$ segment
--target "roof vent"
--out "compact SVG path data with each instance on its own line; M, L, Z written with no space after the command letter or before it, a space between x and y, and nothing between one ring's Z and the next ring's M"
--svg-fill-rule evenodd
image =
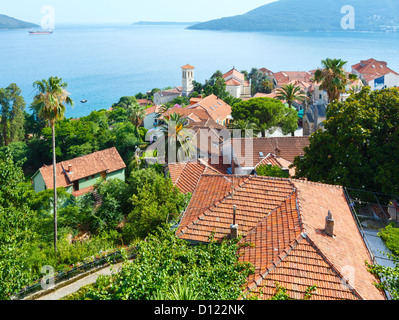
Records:
M259 152L259 156L260 158L264 158L264 153L263 152Z

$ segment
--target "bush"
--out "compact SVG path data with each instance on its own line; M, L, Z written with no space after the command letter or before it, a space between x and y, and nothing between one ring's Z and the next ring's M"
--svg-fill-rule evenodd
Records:
M147 300L167 297L172 299L183 296L203 300L236 300L240 297L242 288L248 276L254 270L250 264L238 262L237 241L226 241L222 243L211 243L207 245L192 246L187 242L176 237L172 231L159 229L157 233L150 236L145 240L138 241L137 257L132 262L125 262L120 272L110 277L102 277L94 286L84 289L80 295L73 297L77 299L112 300Z

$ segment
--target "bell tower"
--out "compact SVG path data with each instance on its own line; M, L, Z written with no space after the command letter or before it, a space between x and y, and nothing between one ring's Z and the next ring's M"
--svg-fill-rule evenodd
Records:
M181 68L182 70L182 96L188 97L193 91L194 89L193 80L194 82L194 67L188 64Z

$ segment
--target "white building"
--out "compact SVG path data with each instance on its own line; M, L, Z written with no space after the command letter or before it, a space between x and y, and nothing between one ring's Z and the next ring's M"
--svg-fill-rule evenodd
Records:
M363 60L359 63L352 66L352 73L356 75L368 85L373 90L378 90L387 87L399 87L399 74L391 69L387 67L387 62L383 61L378 61L372 58L367 60Z
M226 87L226 91L230 93L233 97L238 98L244 99L245 98L251 98L251 85L249 81L245 80L245 75L234 68L222 76L225 81Z
M188 64L182 67L182 96L187 97L191 95L193 93L194 89L193 80L194 82L194 67Z

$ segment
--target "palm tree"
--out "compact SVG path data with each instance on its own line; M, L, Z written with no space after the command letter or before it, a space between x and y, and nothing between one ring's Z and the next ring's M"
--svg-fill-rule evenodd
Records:
M142 124L146 116L146 110L144 107L137 103L133 104L129 104L127 107L127 115L129 119L136 127L137 128Z
M349 79L356 79L358 76L351 74L347 75L343 67L348 63L340 59L333 59L327 58L326 60L322 60L322 64L323 68L316 70L314 77L314 81L320 83L320 89L324 90L327 92L329 103L331 103L336 100L338 101L341 93L345 92L345 89L348 83Z
M237 120L230 123L229 128L234 130L235 129L241 130L241 137L244 138L249 137L253 137L254 135L254 133L252 132L256 131L256 124L252 122L248 119L239 119L241 120Z
M67 104L73 107L74 103L72 99L68 96L71 95L66 91L67 83L63 82L61 78L55 77L51 77L47 80L37 81L33 85L37 91L32 104L32 109L35 111L39 118L46 120L52 129L53 172L54 202L54 248L57 252L57 196L56 173L55 135L55 122L64 118Z
M158 129L164 137L166 142L165 147L166 162L170 162L169 160L173 160L171 162L174 162L179 159L183 159L189 155L191 151L194 151L194 147L191 141L194 138L193 135L187 127L186 119L181 117L181 115L173 113L164 118L162 126ZM168 159L170 149L177 151L173 156L176 159Z
M277 92L277 94L276 98L282 101L286 101L290 109L292 108L292 105L294 101L302 102L307 98L306 95L297 84L293 83L289 83L291 84L286 84L281 86L276 92Z

